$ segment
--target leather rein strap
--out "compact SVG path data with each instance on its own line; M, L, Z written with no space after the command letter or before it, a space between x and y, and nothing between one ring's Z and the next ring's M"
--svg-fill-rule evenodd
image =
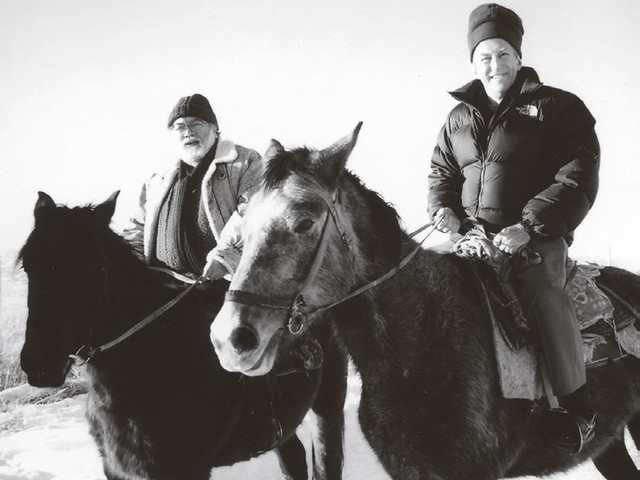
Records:
M431 221L410 234L411 238L430 227L431 229L415 248L394 267L376 279L353 291L339 300L308 310L304 298L304 294L313 283L322 264L326 253L330 238L328 231L329 219L332 219L348 250L351 250L350 242L335 206L338 199L338 189L330 201L325 199L328 209L318 246L308 274L298 294L294 298L270 297L239 290L230 290L226 292L225 301L251 306L276 310L287 310L289 314L289 319L286 326L291 334L296 334L300 332L310 316L321 313L347 301L379 285L394 276L411 261L421 248L425 240L436 230L436 226Z
M69 355L76 366L81 366L85 364L96 355L109 349L117 345L148 325L174 306L194 288L196 287L198 281L189 280L190 286L181 292L171 300L154 311L140 321L115 339L100 346L91 348L88 344L84 345L77 351L75 355ZM169 271L162 269L158 269L168 274ZM176 278L179 278L172 274L170 274Z

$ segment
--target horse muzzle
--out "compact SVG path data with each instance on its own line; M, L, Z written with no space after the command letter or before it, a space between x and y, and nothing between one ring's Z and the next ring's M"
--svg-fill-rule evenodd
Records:
M284 331L283 320L280 315L275 315L279 318L273 318L272 312L256 312L254 308L232 302L226 302L216 317L211 327L211 339L222 366L228 371L239 372L251 376L263 375L269 372L273 367L276 358L281 336Z
M57 368L52 368L50 364L46 367L41 367L25 366L25 362L21 363L21 367L26 374L28 383L32 386L41 388L52 387L59 387L63 385L72 364L70 359Z

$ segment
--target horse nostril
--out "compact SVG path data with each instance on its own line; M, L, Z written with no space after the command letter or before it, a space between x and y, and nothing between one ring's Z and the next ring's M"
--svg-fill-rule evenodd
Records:
M240 352L254 350L258 344L258 341L256 336L253 331L246 327L239 327L232 332L231 337L231 343L236 350Z

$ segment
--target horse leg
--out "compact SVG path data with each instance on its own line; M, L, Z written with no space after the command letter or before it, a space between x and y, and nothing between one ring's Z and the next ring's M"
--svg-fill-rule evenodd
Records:
M640 473L637 469L626 448L622 435L621 438L617 438L603 453L593 460L594 464L599 472L608 480L640 480Z
M347 379L347 364L343 355L325 355L325 363L322 368L322 381L313 404L312 409L316 416L316 424L312 431L313 478L317 480L342 479L343 462L344 402L346 397Z
M307 480L308 476L306 458L306 453L304 447L295 433L289 438L281 443L277 448L276 451L282 471L286 480Z
M633 439L636 448L640 450L640 415L636 415L632 417L627 426L632 439Z

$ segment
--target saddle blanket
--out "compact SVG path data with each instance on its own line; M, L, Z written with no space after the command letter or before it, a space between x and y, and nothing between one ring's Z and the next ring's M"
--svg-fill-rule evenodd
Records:
M593 333L585 334L584 330L602 321L611 326L604 331L614 334L614 358L628 353L640 358L640 332L634 327L634 320L617 332L614 317L614 307L610 299L598 286L595 280L603 267L595 264L578 264L571 259L567 260L567 285L580 329L583 333L583 342L585 361L588 365L593 359L594 352L598 346L607 343L607 337L601 333ZM543 397L543 382L541 356L530 341L515 343L506 334L504 326L491 312L492 330L501 389L504 398L523 399L535 399ZM508 280L510 274L513 269L525 268L540 261L534 252L529 252L525 249L517 255L507 256L497 249L478 222L471 221L467 233L456 240L450 251L458 256L479 259L493 271L503 298L507 299L507 304L519 306L508 313L515 325L529 329L528 322L520 308L516 295ZM491 301L487 300L491 311Z
M640 332L632 324L619 331L615 331L614 314L614 307L609 299L598 287L594 279L599 275L600 266L592 264L578 264L570 259L567 266L567 272L573 272L573 276L568 286L581 331L600 321L606 322L610 327L620 350L620 355L628 353L640 358ZM502 394L505 398L534 400L540 398L544 395L543 389L542 364L534 346L528 343L515 350L507 344L495 319L492 315L493 335ZM587 365L592 361L595 348L607 340L601 335L583 335L584 358Z

